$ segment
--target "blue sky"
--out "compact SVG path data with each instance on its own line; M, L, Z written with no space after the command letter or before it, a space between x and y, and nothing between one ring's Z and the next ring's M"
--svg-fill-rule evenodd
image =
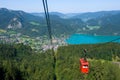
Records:
M88 12L103 11L118 10L120 10L120 0L48 0L49 10L51 12L55 12L70 13L75 13ZM4 8L2 7L15 10L22 10L26 12L43 12L43 9L42 0L0 0L0 8Z

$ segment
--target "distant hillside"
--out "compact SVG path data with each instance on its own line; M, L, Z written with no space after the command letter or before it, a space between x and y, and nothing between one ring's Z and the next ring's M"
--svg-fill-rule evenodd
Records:
M74 19L78 18L76 19L82 19L84 21L88 21L86 20L92 19L104 17L110 15L115 15L120 13L120 10L114 10L112 11L106 11L92 12L78 13L69 13L65 14L58 12L50 12L50 15L56 15L62 18L76 18ZM44 15L44 13L30 13L33 15L43 17Z
M99 35L120 35L120 31L119 33L120 28L119 24L120 22L120 11L101 11L101 12L83 13L78 13L64 14L57 12L51 12L50 15L51 22L52 32L54 36L70 35L76 33L94 34ZM15 31L16 33L20 33L24 35L27 35L33 37L43 36L48 34L46 23L44 16L44 13L27 13L23 11L18 11L10 10L5 8L1 8L0 11L0 29L6 30L10 31L11 30Z
M66 14L58 12L51 12L48 14L53 15L55 15L60 17L61 18L66 19L73 18L78 15L83 14L81 13L68 13ZM44 17L45 13L44 15L44 12L40 13L29 13L35 16Z
M91 19L86 22L87 25L92 26L99 26L101 27L97 30L93 30L94 33L105 35L105 34L108 35L120 35L120 13L113 15L109 15L102 17L94 19Z
M50 15L54 15L58 16L62 18L66 16L65 14L57 12L50 12ZM44 17L45 13L44 15L44 11L43 13L30 13L35 16Z
M93 12L81 13L74 16L71 18L79 18L85 21L89 20L90 19L100 18L103 17L111 15L115 15L120 13L120 10L116 11L105 11Z
M1 29L10 30L14 30L25 35L34 36L40 36L48 34L47 29L45 18L32 15L28 13L21 11L17 11L9 10L5 8L1 8L0 11L0 27ZM51 13L54 14L50 16L51 20L52 31L54 35L55 35L59 36L63 34L68 35L72 34L77 32L77 29L81 29L79 28L84 27L84 22L80 19L65 19L61 18L57 15L53 15L58 13Z
M43 18L37 17L30 14L26 13L22 11L16 11L10 10L3 8L1 8L0 11L0 27L1 29L10 30L14 30L21 33L25 35L29 35L30 32L32 35L36 35L34 34L37 33L31 30L33 29L36 28L34 29L39 29L38 25L45 23L43 22Z

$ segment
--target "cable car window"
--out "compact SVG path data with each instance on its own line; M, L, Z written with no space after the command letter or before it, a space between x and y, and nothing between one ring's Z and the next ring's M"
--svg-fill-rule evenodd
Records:
M86 65L84 65L83 68L88 68L88 66Z

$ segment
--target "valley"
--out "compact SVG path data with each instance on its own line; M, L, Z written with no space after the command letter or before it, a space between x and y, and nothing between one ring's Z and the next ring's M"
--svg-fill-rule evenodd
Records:
M120 37L120 10L112 11L89 12L87 13L73 13L65 14L57 12L51 12L50 15L52 38L53 45L50 44L50 40L48 36L48 28L44 17L44 13L28 13L23 11L17 10L12 10L5 8L0 8L0 80L119 80L120 78L120 69L119 65L120 59L120 43L112 42L106 43L107 42L105 41L112 40ZM90 65L89 68L90 70L88 75L80 73L80 66L79 59L84 57L84 49L88 50L86 51L86 57ZM71 35L74 35L71 37L75 37L70 40L71 36ZM104 43L99 43L101 42L99 41L106 42ZM52 47L54 47L54 50L52 50ZM75 43L73 43L69 42L71 41ZM83 43L78 43L78 42L82 42ZM68 42L65 41L68 40Z
M53 45L56 49L58 46L67 45L66 40L69 37L73 34L80 33L84 34L99 35L116 35L114 36L120 35L120 27L119 29L120 21L120 11L103 11L99 12L89 13L68 14L64 14L57 12L51 12L50 15L52 31ZM48 35L48 31L44 17L44 13L27 13L23 11L19 11L11 10L5 8L1 8L0 11L0 42L3 43L22 43L28 45L29 45L36 51L47 50L51 48L51 47Z

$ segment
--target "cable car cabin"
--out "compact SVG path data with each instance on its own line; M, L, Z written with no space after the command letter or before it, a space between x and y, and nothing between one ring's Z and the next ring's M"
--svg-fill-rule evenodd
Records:
M80 71L83 73L87 74L89 71L89 65L88 61L83 58L81 58L80 61Z

